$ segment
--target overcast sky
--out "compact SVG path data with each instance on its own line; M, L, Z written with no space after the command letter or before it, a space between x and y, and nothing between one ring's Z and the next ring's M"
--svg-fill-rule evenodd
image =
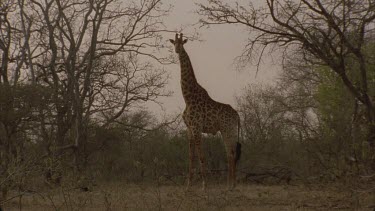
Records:
M209 28L197 28L194 24L198 22L199 16L194 12L197 8L194 2L199 2L196 0L168 0L165 2L174 5L173 11L166 19L165 23L169 30L181 30L186 35L193 34L196 29L199 32L201 41L193 41L185 44L185 48L190 57L198 81L208 92L213 99L220 102L230 104L235 108L235 97L240 95L246 86L259 83L263 84L272 83L277 77L280 68L268 59L265 59L256 77L256 67L250 66L244 70L240 71L236 70L234 59L240 55L246 42L247 34L243 27L228 25L213 26ZM167 113L176 113L184 110L185 106L181 91L180 82L180 66L178 64L165 67L170 74L171 78L166 89L174 91L171 97L159 99L164 105ZM174 39L173 35L165 38L166 45L170 45L168 38ZM157 106L151 105L151 109L157 113L159 112Z

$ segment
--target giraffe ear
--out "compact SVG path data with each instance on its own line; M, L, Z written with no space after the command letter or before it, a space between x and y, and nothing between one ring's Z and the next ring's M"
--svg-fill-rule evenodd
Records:
M173 44L176 42L172 39L169 39L169 41Z
M187 43L188 40L186 38L184 41L183 39L183 44Z

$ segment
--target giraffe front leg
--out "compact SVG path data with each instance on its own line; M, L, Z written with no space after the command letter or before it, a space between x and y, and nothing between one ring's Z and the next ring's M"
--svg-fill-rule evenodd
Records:
M193 175L195 155L194 141L191 138L189 141L189 169L187 185L187 189L188 191L191 186L192 184Z
M206 166L204 153L201 146L201 134L199 133L194 136L195 138L196 151L197 151L199 157L201 170L202 184L202 189L205 190L206 190L206 185L207 187L206 180Z

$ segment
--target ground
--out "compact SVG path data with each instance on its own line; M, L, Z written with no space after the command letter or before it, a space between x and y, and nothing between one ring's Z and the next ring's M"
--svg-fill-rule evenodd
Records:
M203 191L198 185L194 186L190 191L185 191L185 186L175 185L141 185L116 183L96 186L92 190L85 192L78 189L64 189L60 188L42 193L29 193L22 197L22 210L256 210L370 210L374 210L375 206L375 193L356 191L344 191L340 186L326 185L317 185L313 186L299 185L268 185L240 184L233 191L228 191L224 185L216 185L212 184L208 187L207 191ZM5 210L19 210L19 197L5 203Z

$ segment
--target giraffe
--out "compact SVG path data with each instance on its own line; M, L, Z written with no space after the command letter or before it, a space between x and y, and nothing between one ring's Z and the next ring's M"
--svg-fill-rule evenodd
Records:
M197 152L200 163L203 189L206 189L206 170L205 157L202 148L202 133L213 134L220 132L226 149L227 160L228 164L228 174L227 178L228 188L233 188L235 185L235 173L237 161L239 160L241 152L241 144L239 143L240 119L237 111L227 104L224 104L213 100L205 89L198 83L189 57L183 46L187 41L187 39L183 40L183 34L181 33L179 38L177 33L174 40L170 38L170 42L174 44L175 50L179 57L181 72L181 80L180 80L183 96L186 106L182 116L187 128L189 143L189 169L187 185L187 190L191 186L193 175L193 171L195 155L195 151Z

